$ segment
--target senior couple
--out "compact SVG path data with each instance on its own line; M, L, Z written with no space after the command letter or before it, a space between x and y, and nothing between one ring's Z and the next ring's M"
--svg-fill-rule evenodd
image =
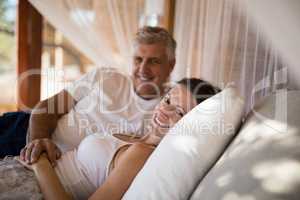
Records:
M144 27L139 29L134 39L133 69L130 78L114 69L100 68L93 70L56 95L38 103L31 113L28 130L28 141L26 145L21 151L17 161L10 160L8 164L20 169L20 163L31 170L17 173L29 173L30 177L36 179L42 192L43 199L121 199L135 177L168 130L188 112L198 104L210 96L216 94L219 90L206 82L195 78L181 80L171 87L166 84L175 64L175 56L176 42L165 29L157 27ZM0 170L0 175L5 173L5 161L1 161ZM13 192L17 187L24 187L18 184L6 189Z

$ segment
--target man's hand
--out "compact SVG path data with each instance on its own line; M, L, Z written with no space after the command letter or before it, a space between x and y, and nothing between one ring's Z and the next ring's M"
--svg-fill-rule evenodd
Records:
M51 139L45 138L41 139L36 139L27 144L21 151L20 155L20 159L25 162L29 164L35 163L39 158L41 154L45 152L48 158L52 165L53 166L55 166L56 162L56 160L60 158L61 154L61 152L57 146L53 143Z

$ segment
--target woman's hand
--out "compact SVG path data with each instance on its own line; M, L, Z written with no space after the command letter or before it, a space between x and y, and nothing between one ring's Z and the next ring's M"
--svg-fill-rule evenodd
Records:
M19 162L25 167L30 170L34 171L35 168L39 165L40 165L45 162L45 158L47 162L49 162L46 154L44 153L42 154L41 154L40 158L34 163L29 163L23 160L22 160L20 156L15 157L15 159Z
M18 161L20 163L25 167L28 169L33 171L33 167L32 164L28 164L28 163L22 160L21 160L19 156L13 158Z

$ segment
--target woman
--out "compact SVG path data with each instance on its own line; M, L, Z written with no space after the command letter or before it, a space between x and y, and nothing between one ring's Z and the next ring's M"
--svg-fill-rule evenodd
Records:
M41 157L39 161L32 165L23 164L34 171L34 172L45 199L88 199L120 199L126 191L135 177L168 130L188 112L199 103L218 92L218 90L206 82L199 79L183 79L170 90L155 109L151 124L147 130L147 134L141 138L134 138L119 134L102 138L96 135L98 134L88 136L82 141L77 149L66 153L62 157L58 162L56 167L53 168L45 157Z

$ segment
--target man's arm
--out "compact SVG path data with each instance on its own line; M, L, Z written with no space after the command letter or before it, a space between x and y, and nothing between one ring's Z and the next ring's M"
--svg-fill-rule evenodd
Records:
M28 163L32 163L36 162L42 152L46 152L50 161L54 164L56 160L60 155L60 150L56 146L51 140L51 135L54 131L57 125L58 120L65 114L69 112L76 102L72 96L67 92L67 91L63 90L55 95L49 98L38 103L32 111L29 123L29 129L28 133L30 142L22 149L20 155L20 159Z
M62 91L55 95L49 98L38 103L33 110L30 120L29 127L29 140L32 141L35 139L45 138L49 138L55 129L59 118L70 111L71 109L76 103L72 96L66 91L62 89Z

